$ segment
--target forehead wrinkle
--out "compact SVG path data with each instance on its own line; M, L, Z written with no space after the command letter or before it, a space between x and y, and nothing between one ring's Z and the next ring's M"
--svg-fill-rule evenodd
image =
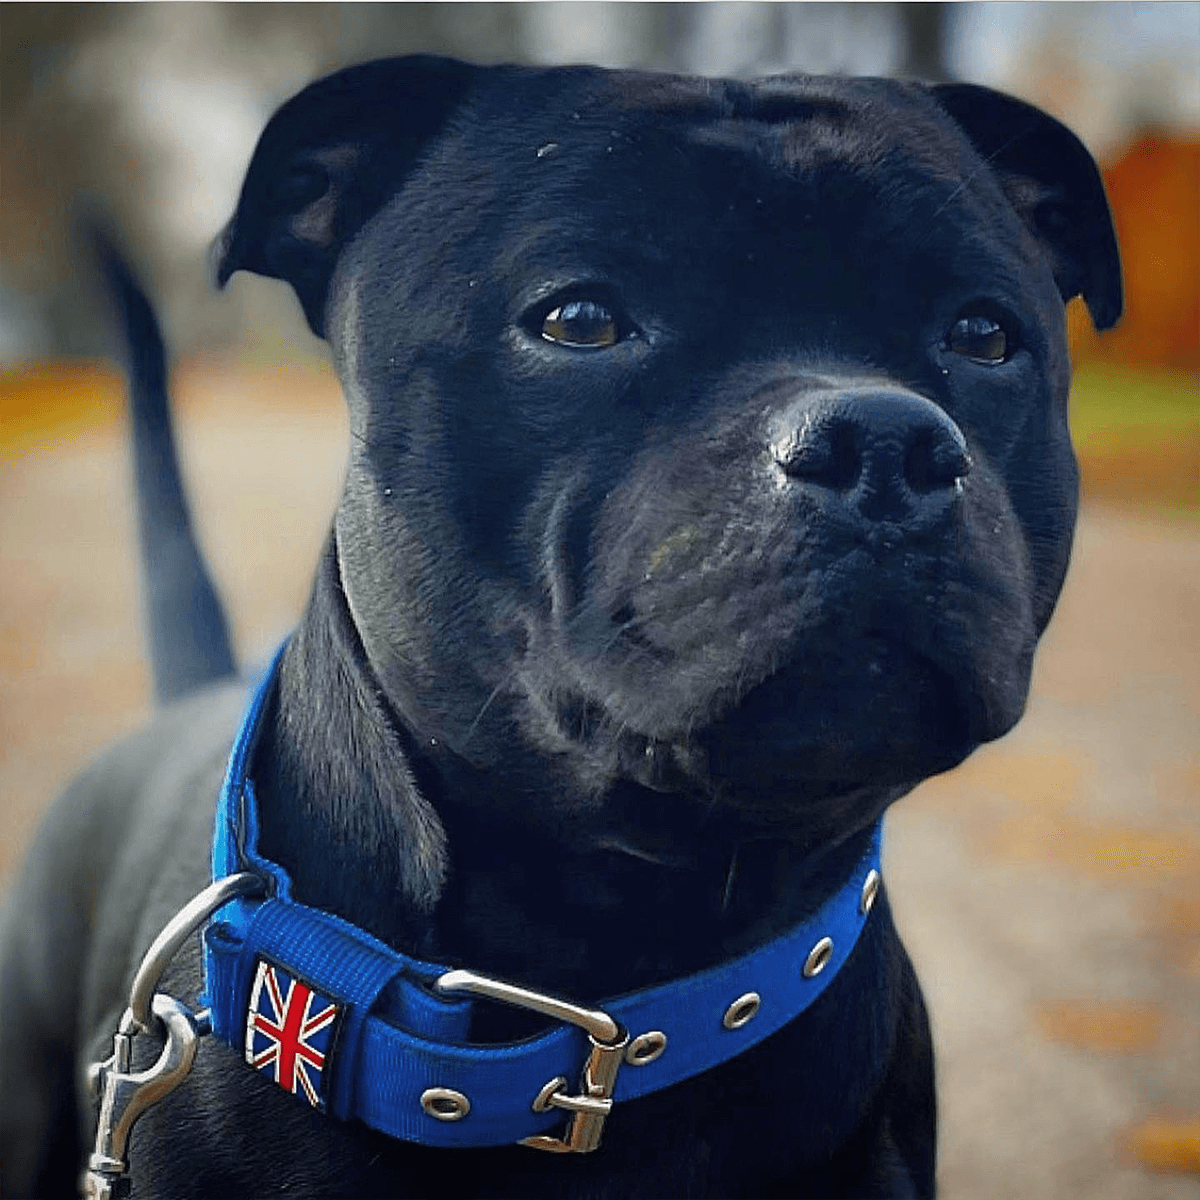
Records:
M823 108L798 113L785 119L763 119L755 115L729 117L691 127L686 134L686 142L695 146L725 150L756 163L789 170L801 169L833 161L845 164L866 163L895 143L881 141L845 107L839 105L836 110Z
M749 180L757 175L765 183L772 177L781 184L827 185L835 180L840 189L849 188L863 200L873 195L882 206L879 218L902 224L923 214L931 217L963 191L960 163L920 136L920 125L914 122L914 137L898 136L873 123L869 106L862 114L841 105L838 113L818 109L800 120L764 121L752 118L723 119L690 128L686 136L690 145L727 156L724 178Z

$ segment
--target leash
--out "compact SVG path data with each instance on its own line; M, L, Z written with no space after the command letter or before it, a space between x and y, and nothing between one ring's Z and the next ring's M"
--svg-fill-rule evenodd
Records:
M102 1099L96 1150L89 1164L87 1195L104 1199L127 1169L125 1148L132 1121L186 1078L199 1039L210 1032L235 1050L247 1064L314 1107L340 1120L357 1120L394 1138L440 1147L480 1147L516 1143L557 1153L595 1150L611 1107L704 1073L755 1046L805 1011L826 990L853 950L879 889L882 820L873 829L869 847L844 884L808 919L762 947L702 972L614 998L595 1009L465 969L424 962L395 950L349 922L296 901L285 869L259 854L258 810L250 767L283 652L281 648L252 699L234 744L217 807L212 859L213 883L183 909L156 939L137 973L110 1060L93 1068ZM560 1023L540 1036L504 1045L470 1043L472 1004L479 997L525 1009ZM204 924L205 1005L199 1016L155 990L163 969L187 937ZM140 1076L129 1073L129 1044L136 1033L165 1028L167 1041L158 1063Z

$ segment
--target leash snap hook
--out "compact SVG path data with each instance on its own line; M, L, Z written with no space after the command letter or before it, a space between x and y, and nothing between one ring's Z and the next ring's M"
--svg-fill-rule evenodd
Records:
M629 1040L628 1032L608 1014L599 1009L587 1009L560 998L465 970L452 970L434 981L434 990L444 993L465 993L482 996L545 1015L581 1028L588 1034L591 1050L584 1066L578 1095L567 1094L565 1077L557 1076L543 1087L533 1102L534 1112L545 1112L552 1106L571 1113L571 1120L562 1138L540 1135L521 1139L520 1145L556 1153L588 1153L599 1146L605 1121L613 1106L612 1098L618 1071L624 1060Z
M167 1037L157 1061L139 1073L131 1070L132 1041L140 1029L131 1009L126 1010L115 1037L112 1057L92 1066L88 1081L99 1095L100 1107L95 1145L83 1181L84 1200L115 1200L124 1193L128 1170L127 1147L133 1125L145 1111L175 1089L189 1073L195 1057L199 1037L207 1030L205 1016L199 1019L175 999L160 993L153 996L152 1015Z
M121 1017L110 1058L89 1067L88 1082L99 1108L95 1146L82 1180L85 1200L114 1200L125 1192L128 1173L127 1145L133 1124L151 1107L184 1081L194 1062L198 1040L212 1030L209 1010L194 1015L185 1005L157 990L162 975L184 942L226 903L237 897L263 893L266 883L254 873L242 872L215 881L186 904L163 928L144 955L131 985L129 1006ZM141 1032L158 1032L166 1038L157 1062L139 1073L131 1070L133 1039Z

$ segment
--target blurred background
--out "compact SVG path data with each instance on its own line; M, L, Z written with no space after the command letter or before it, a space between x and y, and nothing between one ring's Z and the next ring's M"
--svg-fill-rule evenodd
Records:
M12 874L47 802L88 757L148 714L119 374L108 364L108 312L73 230L84 207L112 214L158 301L170 345L181 442L202 538L227 601L244 662L259 661L297 618L338 491L346 434L338 387L286 287L241 275L220 295L207 282L206 249L231 212L255 138L272 109L315 76L361 59L420 50L482 61L580 62L742 76L791 69L966 79L999 87L1042 105L1072 126L1098 157L1115 211L1126 271L1127 317L1100 339L1073 305L1073 424L1083 466L1084 504L1071 578L1040 656L1028 717L1013 735L905 799L889 820L888 885L929 999L939 1055L942 1192L948 1197L1195 1198L1200 1171L1200 283L1200 5L1192 3L998 4L3 4L0 9L0 887Z

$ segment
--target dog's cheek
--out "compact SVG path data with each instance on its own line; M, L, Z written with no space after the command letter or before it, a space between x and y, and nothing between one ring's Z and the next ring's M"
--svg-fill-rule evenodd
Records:
M1022 597L1030 607L1029 622L1035 639L1045 630L1064 582L1071 552L1079 498L1079 479L1077 462L1067 429L1065 400L1051 396L1042 382L1037 403L1028 408L1004 458L996 465L977 444L973 451L976 463L986 466L987 487L972 489L973 482L984 482L983 474L967 485L983 515L975 525L982 530L990 518L995 530L990 540L981 537L979 551L985 556L998 557L1006 548L997 544L1008 539L1019 546L1024 567L1021 578Z
M417 682L432 677L436 624L432 596L421 586L432 556L426 543L400 509L382 502L373 479L361 477L352 466L335 521L342 586L353 622L372 662L398 675L413 674Z
M991 741L1007 732L1022 716L1028 692L1033 655L1040 630L1035 619L1034 595L1037 566L1026 528L1014 504L1014 489L1010 479L978 451L967 491L968 500L959 549L943 597L942 633L964 669L963 679L974 710L970 718L975 742Z
M1069 443L1064 442L1053 469L1039 473L1019 499L1019 515L1026 533L1033 572L1032 601L1034 627L1039 637L1045 630L1056 606L1064 584L1071 555L1079 498L1079 477L1077 461Z
M472 699L460 700L459 691L483 691L467 647L473 647L486 661L488 632L475 610L478 587L464 566L461 552L433 507L412 509L400 502L395 492L361 469L361 464L352 464L335 522L342 586L355 630L389 699L415 730L433 737Z
M1030 308L1017 358L997 370L992 378L968 368L969 379L958 379L950 405L968 436L972 458L985 469L967 484L976 507L992 514L996 538L1011 536L1021 541L1028 577L1021 583L1030 604L1030 621L1035 639L1045 630L1066 576L1078 507L1078 469L1068 426L1070 371L1063 307L1045 264L1034 260L1028 268L1031 276L1027 297ZM1011 526L998 515L1006 509L1016 516ZM994 553L986 539L979 547L985 556ZM986 476L986 488L975 487ZM1003 502L991 497L1003 491Z
M1068 423L1069 370L1065 333L1052 341L1052 356L1046 376L1047 402L1039 411L1039 420L1030 424L1027 445L1019 448L1018 453L1037 468L1036 474L1013 492L1014 507L1026 533L1034 577L1032 591L1034 623L1039 636L1046 629L1064 583L1072 549L1079 504L1079 471Z

